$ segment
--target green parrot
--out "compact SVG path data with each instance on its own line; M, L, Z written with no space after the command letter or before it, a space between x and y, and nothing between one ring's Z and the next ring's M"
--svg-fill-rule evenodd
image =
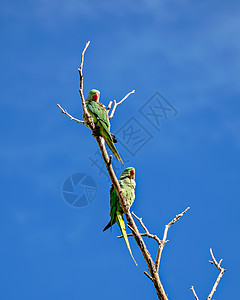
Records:
M88 93L86 100L86 106L89 113L93 119L95 126L94 135L97 136L102 136L106 142L108 146L113 153L116 158L123 163L123 162L115 146L114 145L117 141L115 137L111 132L110 134L110 124L105 106L99 102L100 93L98 90L94 89ZM86 125L87 123L87 119L85 115L83 115L83 118L85 122ZM88 127L90 126L85 125Z
M104 231L108 229L110 227L115 223L117 223L120 229L126 244L131 256L133 259L136 265L138 265L137 264L132 254L132 253L127 235L125 225L123 218L123 212L120 201L117 194L112 184L110 191L110 215L111 219L103 230ZM132 167L127 167L121 174L119 178L119 182L121 189L129 207L132 205L135 199L135 188L136 184L135 179L135 169Z

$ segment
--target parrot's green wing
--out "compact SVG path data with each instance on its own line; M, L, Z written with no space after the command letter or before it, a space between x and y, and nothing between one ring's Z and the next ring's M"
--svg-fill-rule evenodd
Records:
M117 212L118 211L122 213L123 213L118 196L116 191L113 186L112 184L110 191L110 215L111 219L115 222L114 223L116 222L116 218Z
M110 133L110 124L107 113L106 109L97 102L93 101L90 101L86 103L87 108L94 121L97 133L104 138L108 146L113 153L116 158L123 163L123 162L114 144L114 142L116 142L115 136L114 135Z
M110 227L115 223L117 223L120 229L130 254L136 265L138 266L133 256L130 246L126 231L125 224L123 218L123 213L118 196L115 190L112 185L110 192L110 215L111 219L103 230L104 231Z
M106 109L98 103L94 101L89 101L87 104L87 108L92 117L97 120L101 120L102 124L104 124L109 131L110 129L110 123L108 118Z
M110 227L115 223L117 223L120 229L128 249L135 263L137 264L132 254L132 253L127 235L125 225L123 218L123 212L117 193L113 187L113 185L112 184L110 191L110 215L111 219L103 230L104 231ZM134 179L130 176L132 171L135 176L135 169L131 167L130 167L126 169L125 169L120 176L119 181L120 186L124 196L130 208L133 203L135 198L135 188L136 184Z
M118 196L112 184L110 191L110 220L106 226L103 230L104 231L106 230L113 225L116 221L117 211L120 211L121 209L121 208Z

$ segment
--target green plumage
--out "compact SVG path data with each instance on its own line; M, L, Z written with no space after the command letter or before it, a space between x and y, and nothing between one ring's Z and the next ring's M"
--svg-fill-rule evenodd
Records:
M108 146L113 153L116 158L123 163L123 162L113 142L117 142L114 135L110 133L110 124L105 106L99 102L100 91L94 89L89 92L87 97L86 100L86 105L87 109L93 120L95 125L94 135L98 136L102 136L106 142ZM85 115L83 115L83 118L87 127L89 127L87 124L87 120Z
M108 229L110 227L115 223L117 223L120 229L131 256L136 264L137 266L137 264L132 254L132 253L127 235L125 225L123 218L123 212L120 201L118 197L117 193L113 187L114 186L111 186L110 193L110 215L111 219L103 230L104 231ZM135 189L136 183L134 179L135 177L135 169L131 167L129 167L123 171L119 178L119 183L124 196L130 208L135 199Z

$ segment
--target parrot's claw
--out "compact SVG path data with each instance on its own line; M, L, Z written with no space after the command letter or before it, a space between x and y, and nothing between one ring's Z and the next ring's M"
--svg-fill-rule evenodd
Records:
M92 136L95 137L99 137L100 136L98 130L94 129L92 132Z

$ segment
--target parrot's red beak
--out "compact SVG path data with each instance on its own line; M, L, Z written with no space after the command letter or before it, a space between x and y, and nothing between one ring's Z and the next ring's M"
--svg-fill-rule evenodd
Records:
M132 169L130 171L130 179L133 179L135 176L135 171L136 170Z
M99 95L97 93L92 96L93 101L96 101L97 102L99 98Z

